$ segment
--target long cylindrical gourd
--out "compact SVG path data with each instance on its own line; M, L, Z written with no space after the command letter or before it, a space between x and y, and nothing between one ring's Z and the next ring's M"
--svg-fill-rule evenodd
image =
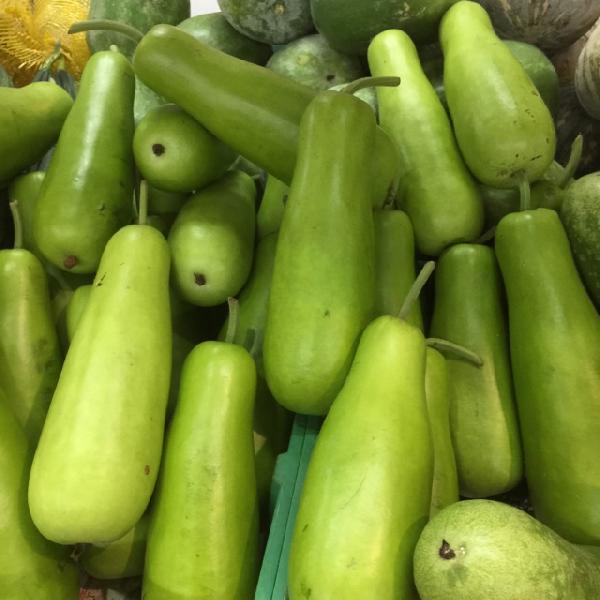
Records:
M370 193L375 127L374 115L366 103L348 94L326 91L320 93L309 106L302 118L298 160L279 235L267 316L263 354L267 382L277 401L288 409L305 414L325 414L342 385L350 366L360 333L372 315L374 307L374 237Z
M455 450L461 494L468 497L486 497L506 492L518 483L523 473L523 461L511 375L507 322L504 313L502 283L493 250L486 246L475 244L460 244L448 249L439 259L436 271L435 304L430 334L463 346L476 353L483 361L483 366L477 366L460 358L447 358L452 438Z
M416 47L407 34L399 29L380 32L370 43L368 53L369 66L374 76L399 76L401 80L399 87L377 87L380 124L396 143L400 154L401 174L399 193L402 206L410 217L413 226L417 247L422 254L436 256L447 246L458 241L472 241L480 235L483 225L483 206L476 184L464 163L457 145L448 116L435 91L421 67Z
M257 237L261 239L266 236L279 230L283 214L289 191L289 186L271 175L267 177L265 188L256 217Z
M440 27L440 39L444 55L444 85L450 113L459 147L470 170L481 182L492 187L505 188L515 186L515 178L523 172L529 181L540 179L554 158L556 138L552 116L534 85L517 59L495 33L488 15L478 3L467 0L461 0L451 7L443 18Z
M216 600L248 600L254 597L257 554L257 511L252 422L255 387L255 364L247 351L239 346L222 342L209 341L196 346L184 363L178 404L167 437L162 468L149 529L143 584L143 597L147 600L195 600L201 598Z
M455 454L452 442L450 427L450 415L448 370L445 358L435 348L427 347L426 355L425 393L430 431L434 456L433 482L431 499L430 516L434 515L445 507L459 500L459 486Z
M75 600L79 598L79 577L75 565L69 561L67 549L46 540L32 523L27 502L27 481L32 454L29 441L8 404L4 393L0 390L0 501L2 508L0 523L0 597L4 600L23 600L28 597L37 600Z
M193 195L181 209L171 228L168 238L172 259L174 285L184 299L197 306L214 306L226 302L227 298L238 293L250 274L254 247L255 225L255 184L251 177L242 171L230 171L222 178Z
M597 458L600 454L600 318L585 290L575 266L566 234L555 211L545 208L506 215L496 228L496 252L508 295L510 345L512 365L523 443L527 482L536 516L570 542L600 545L600 464Z
M35 241L47 260L61 269L77 273L92 273L96 271L106 243L114 233L130 219L133 196L133 161L132 142L134 130L133 110L134 92L134 75L129 61L115 50L95 53L87 63L81 80L76 101L65 122L42 187L33 224Z
M307 106L316 95L316 91L265 68L230 56L196 39L184 32L168 25L157 25L138 44L134 58L135 73L143 82L194 117L218 138L245 157L285 183L290 184L297 157L300 120ZM376 174L373 178L371 197L374 205L382 206L397 176L398 166L397 150L387 134L378 127L374 151Z
M93 288L93 284L80 286L75 289L66 307L66 325L68 341L70 343L73 339L75 332L87 306Z
M98 543L115 541L133 527L147 507L156 479L160 462L171 366L171 322L169 304L169 248L162 235L149 225L130 225L117 232L108 243L95 278L89 301L70 345L33 462L29 486L29 503L33 521L46 538L63 543L89 542Z
M372 598L383 600L411 599L416 597L412 574L412 556L420 531L428 520L432 490L433 458L425 397L425 340L418 329L395 317L381 316L368 325L363 334L351 370L320 431L307 471L291 544L288 587L291 600L310 598L357 600Z
M376 279L375 290L375 312L376 316L385 315L397 315L400 310L408 292L415 279L415 251L413 229L409 218L404 212L397 210L375 210L373 214L374 226ZM419 301L415 303L407 319L411 323L422 330L423 326Z
M66 118L73 104L72 100L68 93L54 82L35 82L20 88L0 87L0 155L2 159L0 167L0 189L21 171L39 160L57 139Z
M36 443L42 430L50 402L59 378L62 362L62 356L51 306L46 273L40 261L28 250L16 248L0 251L0 386L7 395L7 400L30 441Z

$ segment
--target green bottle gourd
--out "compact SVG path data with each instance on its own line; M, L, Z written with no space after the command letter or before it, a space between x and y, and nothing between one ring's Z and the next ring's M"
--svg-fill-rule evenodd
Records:
M491 500L469 500L455 503L439 513L425 526L417 545L414 558L415 579L421 600L447 600L450 589L454 600L596 600L600 586L600 549L571 544L524 511L504 503Z
M133 107L134 95L134 78L132 68L128 60L117 51L106 51L94 54L87 63L82 76L76 101L65 122L41 190L33 223L33 234L39 248L48 261L63 270L78 273L92 273L96 271L106 243L115 232L130 220L133 195L133 160L132 143L134 131Z
M464 163L457 145L448 116L436 93L422 69L416 47L407 34L399 30L388 30L377 34L368 47L369 66L373 75L398 75L402 83L396 87L382 87L377 89L380 124L396 143L399 151L401 167L399 198L412 223L417 247L422 254L436 257L446 247L458 241L472 241L480 235L483 225L483 206L476 184Z
M265 188L256 217L256 233L259 240L270 234L279 231L285 206L289 192L289 186L271 175L268 175Z
M277 244L277 233L272 233L260 240L256 249L253 270L246 284L239 295L239 317L233 342L241 345L247 349L256 361L257 369L256 394L254 414L254 435L257 487L261 515L268 522L271 483L277 457L286 448L291 425L292 415L275 401L265 381L262 359L264 332L267 316L267 308ZM219 339L224 341L229 325L229 316L219 334Z
M89 301L90 296L93 289L93 285L85 285L77 287L74 291L67 305L66 312L66 325L68 341L71 343L75 334L75 332Z
M305 414L324 415L344 383L361 332L372 316L374 308L374 232L370 197L375 127L375 118L369 106L348 93L326 91L320 93L308 107L302 119L297 163L279 234L267 318L263 354L267 383L277 401L290 410Z
M255 203L256 189L253 179L243 171L229 171L224 177L193 195L181 209L170 231L168 239L172 258L174 286L185 300L197 306L217 306L238 293L248 277L252 266L255 230Z
M448 370L445 357L434 348L426 347L425 395L434 456L434 466L430 513L431 517L447 506L459 500L459 489L457 469L450 429L450 414Z
M168 433L160 478L154 502L147 544L142 595L145 600L249 600L254 597L257 569L258 512L257 507L252 426L255 386L255 364L245 348L226 342L206 341L195 347L184 364L177 407Z
M21 88L0 87L0 140L0 154L2 161L0 168L0 188L4 187L21 171L39 160L58 138L62 126L74 102L67 92L53 82L35 82Z
M87 545L80 558L80 563L87 573L94 577L102 580L141 576L143 571L148 529L150 516L149 508L131 530L116 541L103 545Z
M597 459L600 454L600 318L584 287L575 266L565 231L556 212L547 208L508 214L497 226L495 250L507 291L509 316L509 333L512 368L523 443L526 476L531 499L537 518L570 542L600 546L600 486L600 464Z
M466 347L478 354L483 361L481 366L451 357L447 359L451 430L456 457L461 494L468 497L487 497L508 491L521 480L523 473L523 460L511 374L507 323L504 314L502 283L493 250L489 247L477 244L459 244L446 250L439 259L435 278L436 290L434 310L430 333L433 337L446 339Z
M31 520L27 502L27 481L32 454L31 445L10 407L4 394L0 389L0 501L2 505L2 518L0 522L0 596L4 600L22 600L31 598L37 600L77 600L79 596L79 578L77 569L68 557L69 549L57 545L45 539L36 528Z
M88 303L69 348L33 462L29 485L29 503L33 521L46 538L62 543L104 543L118 539L134 526L147 507L157 476L161 455L171 367L171 320L169 304L169 250L167 242L157 230L144 224L145 211L142 207L140 211L140 223L122 228L108 242L95 278Z
M554 159L556 136L552 115L526 72L507 46L498 38L488 15L478 3L467 0L460 0L447 11L440 24L440 39L444 55L444 87L457 141L467 166L479 181L492 187L503 188L514 187L516 177L522 172L530 182L540 179Z
M415 249L412 225L406 213L398 210L375 210L373 214L374 225L376 282L375 289L375 312L377 316L385 314L398 314L409 290L415 279ZM409 323L423 330L422 316L419 302L415 303L407 319Z
M12 409L30 441L35 444L40 436L51 399L59 378L62 362L62 357L56 328L53 317L46 273L40 261L30 252L20 247L22 242L22 231L17 206L12 204L15 215L15 249L0 250L0 386L4 391Z
M412 573L412 556L419 534L429 517L433 474L433 454L425 396L425 338L419 329L396 317L382 315L369 324L363 332L351 369L322 426L307 471L291 544L288 585L290 600L343 598L347 600L362 600L369 598L392 600L417 598Z

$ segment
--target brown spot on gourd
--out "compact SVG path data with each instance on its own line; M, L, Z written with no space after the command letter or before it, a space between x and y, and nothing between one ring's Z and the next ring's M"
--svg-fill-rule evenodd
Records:
M77 265L78 264L78 260L76 256L72 255L69 255L64 258L63 264L66 269L71 269Z
M164 154L166 150L163 144L157 143L156 143L152 145L152 151L155 156L160 156Z
M194 273L194 278L196 285L201 286L205 285L206 283L206 279L204 275L200 273Z
M145 465L144 469L144 473L147 475L151 474L150 473L150 467L149 465Z
M446 560L450 560L456 557L455 551L451 548L449 543L444 539L438 553L440 557Z

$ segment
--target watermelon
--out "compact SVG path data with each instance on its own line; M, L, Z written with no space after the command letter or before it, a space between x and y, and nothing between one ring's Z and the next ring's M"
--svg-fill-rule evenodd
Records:
M218 0L219 7L230 25L241 33L257 41L274 45L285 44L313 31L314 27L311 15L309 0Z
M565 48L577 40L600 16L600 2L596 0L477 0L488 11L496 30L501 37L527 42L546 50L554 51Z
M147 33L155 24L164 23L175 25L190 17L190 0L145 0L141 1L131 0L90 0L89 19L106 19L119 21L130 25L143 33ZM129 57L133 55L135 47L135 42L123 34L110 31L88 31L87 36L88 44L92 52L109 49L112 44L116 45L122 53Z

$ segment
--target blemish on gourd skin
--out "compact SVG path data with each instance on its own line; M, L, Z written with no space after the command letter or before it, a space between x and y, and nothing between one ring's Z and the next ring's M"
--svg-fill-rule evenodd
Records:
M156 143L152 145L152 151L155 156L162 156L166 151L164 144Z
M457 556L454 551L446 540L443 540L438 552L439 556L445 560L449 560L453 559Z
M204 275L200 273L194 273L194 278L196 285L201 286L205 285L206 283L206 279Z
M144 470L145 475L149 475L150 473L150 467L149 465L145 465Z
M70 255L64 258L63 264L66 269L71 269L75 267L78 263L78 261L77 257L73 255Z

